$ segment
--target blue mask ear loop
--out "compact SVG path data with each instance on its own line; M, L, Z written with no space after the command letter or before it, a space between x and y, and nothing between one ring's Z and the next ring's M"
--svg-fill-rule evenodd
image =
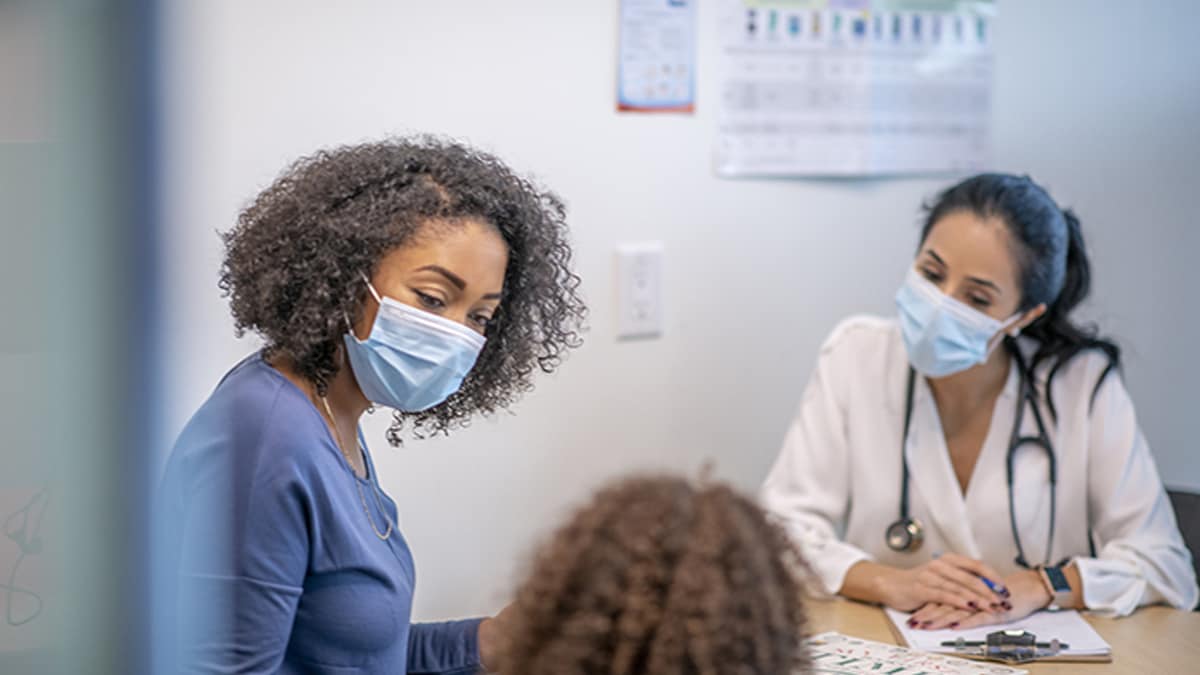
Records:
M366 285L368 289L379 305L382 307L382 301L380 296L374 288L365 274L360 271L360 276ZM343 310L343 314L349 334L357 339L357 336L354 334L353 323L348 313ZM374 414L376 410L374 403L368 400L367 414ZM342 350L342 366L345 367L346 363L346 356L343 347Z
M360 276L366 285L368 289L376 301L382 306L382 299L380 295L377 291L373 286L369 279L364 273L360 272Z
M997 333L998 338L995 344L990 344L987 351L988 357L998 347L1002 344L1009 338L1016 339L1020 334L1020 328L1011 334L1007 332L1011 326L1019 322L1021 315L1020 311L1018 313L1001 323L1001 327ZM994 336L992 339L996 339Z
M383 303L381 297L371 283L368 278L363 272L358 273L371 294L381 307ZM347 326L347 330L353 335L353 323L347 312L343 310L343 315Z

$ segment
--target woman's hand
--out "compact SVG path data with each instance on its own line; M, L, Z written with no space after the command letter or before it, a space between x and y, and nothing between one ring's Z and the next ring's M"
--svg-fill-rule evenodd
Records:
M960 622L960 627L965 628L1019 620L1049 605L1053 598L1043 582L1039 572L1035 570L1023 570L1006 577L1005 582L1010 591L1009 603L1004 612L995 615L985 616L974 615L966 618Z
M994 592L980 577L996 580L1000 578L997 572L983 562L953 553L948 553L914 568L908 569L884 568L890 570L879 578L880 592L883 604L902 611L912 611L930 604L940 604L967 612L995 613L1004 611L1009 591L999 584Z
M933 630L943 629L970 628L1019 620L1047 606L1052 598L1036 570L1023 570L1003 579L1010 596L1002 603L1000 612L965 611L959 608L940 603L928 604L913 614L908 625L913 628Z
M494 617L486 618L478 625L478 645L481 665L485 672L502 672L503 653L505 649L505 633L504 626L511 613L511 604Z
M980 612L973 610L965 610L939 603L929 603L913 613L908 622L908 627L925 630L953 629L961 627L963 622L967 619L979 615L993 617L998 616L991 612Z
M485 619L479 624L477 640L481 666L488 672L495 672L495 666L497 662L497 656L498 647L497 640L498 636L494 618L490 617Z

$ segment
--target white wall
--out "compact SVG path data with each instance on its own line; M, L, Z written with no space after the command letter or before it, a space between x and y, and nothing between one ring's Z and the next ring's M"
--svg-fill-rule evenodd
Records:
M433 131L465 138L544 180L569 204L579 267L593 311L588 343L514 411L451 437L391 450L383 440L383 414L366 424L384 484L401 504L403 529L415 548L421 577L415 614L428 619L497 609L532 544L605 477L650 465L695 473L706 459L715 460L718 474L752 490L766 473L823 337L839 318L856 311L890 312L892 295L915 243L918 204L950 179L782 181L729 181L713 178L710 157L717 99L715 2L700 3L698 114L694 116L632 116L613 113L617 1L324 2L210 0L174 3L164 16L166 234L164 238L165 446L227 368L255 345L234 340L227 308L214 286L222 250L215 232L230 227L239 209L292 159L319 147L410 131ZM1098 268L1093 312L1127 347L1127 378L1168 483L1200 487L1200 463L1193 461L1188 421L1195 398L1186 387L1200 377L1192 346L1200 340L1190 263L1199 242L1189 215L1200 176L1198 45L1199 6L1188 1L1104 5L1111 15L1092 17L1096 2L1001 2L996 110L997 169L1031 173L1082 214ZM611 252L618 241L665 241L667 331L660 341L619 343L613 339Z

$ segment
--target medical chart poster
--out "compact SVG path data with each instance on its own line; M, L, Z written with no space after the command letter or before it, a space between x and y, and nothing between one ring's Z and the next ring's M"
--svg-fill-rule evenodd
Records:
M629 112L675 112L690 113L694 111L695 85L696 0L620 0L619 54L617 93L617 110Z
M910 0L720 0L720 96L714 166L719 176L851 176L973 171L988 167L991 154L991 116L996 6L994 1Z

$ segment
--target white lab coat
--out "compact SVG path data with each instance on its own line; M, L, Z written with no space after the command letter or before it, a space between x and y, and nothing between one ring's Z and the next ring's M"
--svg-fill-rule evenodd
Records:
M857 316L841 323L826 341L779 456L761 491L764 507L780 519L801 548L826 593L837 593L850 566L863 559L906 569L928 561L936 552L954 552L985 561L1006 575L1019 569L1010 524L1005 462L1018 394L1018 370L1012 367L965 494L956 481L933 396L924 378L917 377L907 454L910 471L910 514L924 524L925 542L918 551L902 554L886 547L885 529L898 518L901 475L900 452L908 362L897 321ZM1048 460L1036 446L1027 443L1017 453L1014 466L1014 500L1020 537L1030 564L1074 559L1082 577L1084 601L1089 609L1125 616L1141 605L1164 602L1184 609L1196 606L1198 591L1191 560L1127 392L1118 376L1109 376L1096 394L1094 409L1089 410L1089 399L1107 360L1100 354L1084 353L1059 370L1053 381L1057 425L1040 403L1058 465L1057 508L1053 550L1046 553L1049 507ZM1036 424L1028 408L1023 418L1023 435L1036 435ZM1034 375L1040 392L1048 369L1041 366ZM1096 557L1090 555L1089 531L1095 537ZM1036 344L1022 338L1021 349L1030 351Z

